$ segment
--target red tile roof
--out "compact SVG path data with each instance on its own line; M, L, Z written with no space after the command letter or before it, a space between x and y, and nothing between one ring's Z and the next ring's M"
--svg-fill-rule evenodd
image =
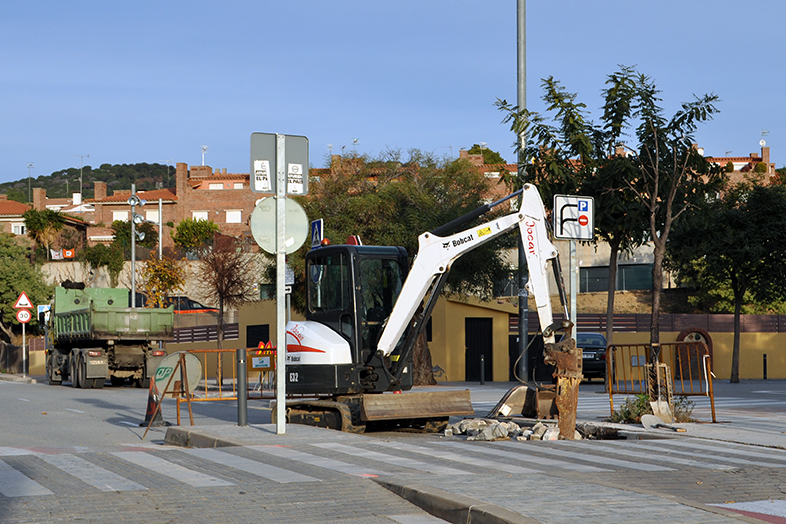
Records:
M10 200L0 200L0 216L12 216L16 215L21 216L25 212L31 209L31 206L16 201Z

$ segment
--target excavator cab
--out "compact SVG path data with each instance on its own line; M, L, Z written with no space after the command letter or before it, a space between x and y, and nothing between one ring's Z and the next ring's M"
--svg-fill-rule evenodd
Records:
M322 246L309 251L306 257L306 321L305 326L323 325L333 333L320 334L320 339L331 341L317 350L320 354L313 354L315 349L308 343L288 344L288 390L294 393L309 394L319 393L344 394L386 391L390 385L389 375L390 359L396 359L396 353L386 358L377 355L377 342L399 296L408 272L408 257L405 249L401 247L346 245ZM411 388L411 375L409 371L402 378L403 389ZM310 334L296 332L289 335L304 341Z

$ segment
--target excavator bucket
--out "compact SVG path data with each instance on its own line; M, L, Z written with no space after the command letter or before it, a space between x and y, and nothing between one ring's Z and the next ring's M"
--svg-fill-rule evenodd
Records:
M361 420L366 421L376 421L394 419L412 419L457 416L474 416L474 410L471 403L469 390L455 391L419 392L395 394L367 394L361 395Z

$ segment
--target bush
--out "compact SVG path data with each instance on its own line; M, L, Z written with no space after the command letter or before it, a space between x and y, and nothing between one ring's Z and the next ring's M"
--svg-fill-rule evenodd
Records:
M637 423L641 421L641 416L645 414L652 414L649 397L646 393L642 393L633 398L626 398L618 410L615 410L609 419L610 422L621 423Z

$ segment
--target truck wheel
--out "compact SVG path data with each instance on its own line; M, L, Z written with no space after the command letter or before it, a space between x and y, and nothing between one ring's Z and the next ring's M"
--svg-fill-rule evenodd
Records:
M85 389L93 387L93 379L86 379L87 372L86 368L87 364L81 356L80 357L77 364L78 372L77 370L79 387Z
M55 372L53 362L54 359L52 354L48 354L46 358L46 367L48 382L49 385L58 385L62 384L62 376L55 376Z
M150 379L151 378L147 377L146 378L138 379L133 379L133 386L136 388L148 389L150 386Z
M99 389L103 388L106 380L105 378L94 378L96 379L91 379L92 381L92 387L95 389Z
M72 388L80 388L80 379L78 369L78 354L72 354L69 360L69 372Z

